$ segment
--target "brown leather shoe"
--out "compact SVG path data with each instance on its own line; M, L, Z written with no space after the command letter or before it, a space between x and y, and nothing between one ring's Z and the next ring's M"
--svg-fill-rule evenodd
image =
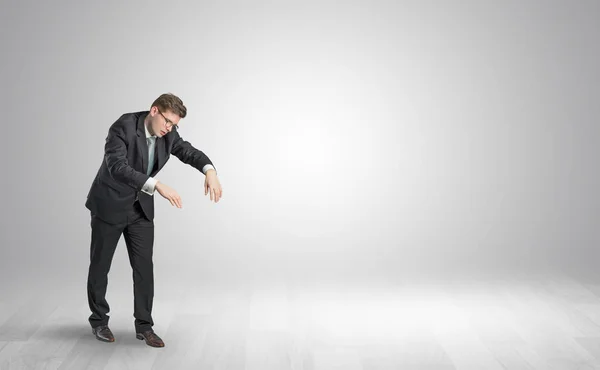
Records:
M114 336L109 327L105 325L102 325L91 329L96 338L101 341L108 342L114 342L115 340Z
M163 341L153 330L149 330L141 333L136 333L136 338L140 340L145 340L146 344L153 347L164 347L165 345Z

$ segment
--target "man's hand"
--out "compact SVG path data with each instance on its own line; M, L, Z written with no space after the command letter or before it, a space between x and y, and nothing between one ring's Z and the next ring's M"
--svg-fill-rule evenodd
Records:
M173 206L177 206L178 208L182 208L182 204L181 199L179 195L175 190L168 186L158 181L155 187L155 188L160 194L162 196L166 199L170 201L170 202Z
M223 190L214 169L209 169L206 174L204 186L205 192L205 197L210 190L210 200L213 201L218 202L222 196Z

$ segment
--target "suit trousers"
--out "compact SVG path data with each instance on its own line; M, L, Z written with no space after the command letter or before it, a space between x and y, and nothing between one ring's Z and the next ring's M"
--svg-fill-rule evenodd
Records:
M134 308L135 328L138 333L150 330L154 324L151 315L154 294L153 263L154 223L146 218L140 205L137 200L128 214L127 222L120 224L110 224L91 213L91 237L90 260L87 285L88 301L91 313L89 320L92 327L103 325L108 325L110 308L106 298L108 282L108 275L116 247L122 234L124 235L130 262L133 272Z

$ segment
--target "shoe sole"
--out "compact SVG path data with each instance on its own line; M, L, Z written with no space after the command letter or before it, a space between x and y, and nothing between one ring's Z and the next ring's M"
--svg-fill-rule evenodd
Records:
M145 339L143 335L138 333L136 333L136 338L140 340L144 340L148 346L150 346L156 348L162 348L165 346L155 346L151 344L147 341Z
M103 339L99 337L96 336L96 339L100 341L110 343L115 342L114 338L113 340L109 340Z

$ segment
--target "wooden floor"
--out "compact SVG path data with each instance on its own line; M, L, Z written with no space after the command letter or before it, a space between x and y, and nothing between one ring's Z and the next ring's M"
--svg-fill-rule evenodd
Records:
M399 281L328 283L299 283L299 279L252 281L223 284L200 283L187 286L157 284L154 308L155 331L165 340L166 348L151 348L135 338L132 314L133 301L131 285L109 281L110 325L117 339L115 343L103 343L94 338L87 323L88 310L84 284L67 284L52 291L20 289L0 298L0 369L255 369L259 370L314 369L372 370L403 369L435 370L460 369L478 370L489 369L600 369L600 284L585 283L564 276L544 279L500 279L489 281L469 280L421 283L407 280Z

